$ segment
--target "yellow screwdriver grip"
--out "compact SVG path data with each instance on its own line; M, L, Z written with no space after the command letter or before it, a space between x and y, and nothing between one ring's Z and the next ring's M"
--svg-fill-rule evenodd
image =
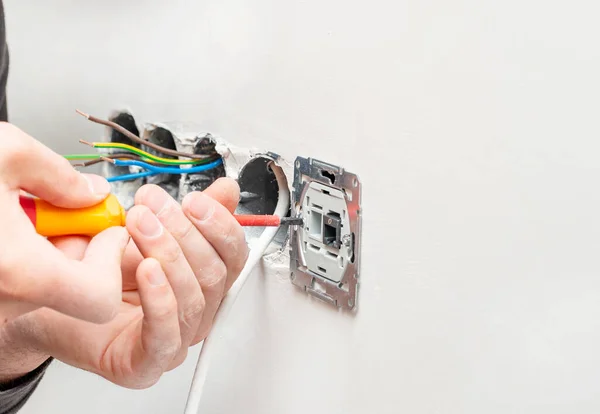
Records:
M126 213L115 195L111 194L99 204L90 207L78 209L69 209L57 207L39 199L34 199L36 214L35 225L37 233L46 237L50 237L72 235L81 235L93 237L107 228L115 226L125 226Z

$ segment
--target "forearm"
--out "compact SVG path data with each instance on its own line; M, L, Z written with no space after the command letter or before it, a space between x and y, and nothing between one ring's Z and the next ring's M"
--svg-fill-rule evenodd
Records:
M9 414L16 413L29 398L39 383L47 367L51 361L49 357L25 345L20 338L17 321L3 325L0 329L0 414Z

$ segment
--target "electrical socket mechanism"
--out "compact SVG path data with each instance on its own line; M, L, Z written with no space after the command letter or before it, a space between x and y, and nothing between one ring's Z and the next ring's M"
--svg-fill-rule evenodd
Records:
M309 158L297 157L294 166L294 179L292 195L292 216L303 218L304 226L293 226L290 230L290 276L292 283L321 299L342 308L353 309L357 306L360 256L361 210L361 186L358 177L340 167Z

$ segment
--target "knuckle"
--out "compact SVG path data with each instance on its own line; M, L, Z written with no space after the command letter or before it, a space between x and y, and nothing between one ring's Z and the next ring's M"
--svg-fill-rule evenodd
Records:
M165 359L171 359L175 357L179 352L182 346L181 336L177 336L167 343L162 346L159 352Z
M184 323L188 326L194 326L198 324L202 319L204 312L206 304L203 296L198 294L191 304L187 306L183 313L182 318Z
M203 289L208 289L213 288L220 285L226 278L228 273L228 269L220 257L217 256L210 265L206 268L202 274L201 280Z
M244 266L248 255L248 247L245 238L245 234L241 227L241 226L236 225L232 227L224 241L225 260L228 264L229 272L236 275L240 273Z
M168 371L172 370L176 368L182 364L186 359L188 355L188 348L182 348L177 355L173 360L169 366L167 370Z
M81 188L82 185L87 186L83 179L82 175L74 169L70 169L65 171L70 173L68 174L63 174L64 176L60 178L62 182L66 188Z
M242 271L246 263L249 254L249 250L245 244L238 252L231 265L230 270L232 274L239 275Z
M6 139L2 145L3 155L4 160L9 163L19 162L29 154L32 144L32 142L27 135L22 134L20 135L25 135L19 139ZM4 122L0 122L0 137L15 136L20 131L14 126ZM20 164L12 164L16 166Z
M166 298L164 303L163 303L152 312L152 318L160 322L168 321L176 315L177 315L178 309L176 300L174 296L170 296L167 300Z
M169 264L173 264L179 261L183 254L181 249L178 244L174 243L166 243L166 245L161 252L161 257L162 261Z
M242 250L246 245L245 237L245 233L240 225L236 224L232 226L228 232L224 242L227 249L231 249L231 251L236 252Z
M176 220L181 222L171 227L173 227L170 231L174 238L180 242L186 240L195 228L191 222L185 218L182 220Z

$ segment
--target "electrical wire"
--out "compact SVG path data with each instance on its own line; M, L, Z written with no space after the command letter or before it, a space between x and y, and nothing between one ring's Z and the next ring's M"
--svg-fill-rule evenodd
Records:
M222 159L220 158L212 162L188 168L165 167L153 165L142 161L134 160L127 161L102 157L103 159L116 165L117 166L136 166L144 168L156 174L190 174L202 172L215 168L222 164Z
M252 249L246 263L237 280L224 298L214 319L213 326L208 337L204 340L196 366L185 409L184 414L197 414L210 365L211 359L215 350L217 339L223 336L225 321L238 296L256 265L260 262L261 258L278 231L278 227L268 227L262 233L257 242ZM279 189L278 200L274 215L284 218L290 206L290 197L286 179L282 169L271 162L271 167L276 177Z
M108 161L118 166L136 166L144 168L148 170L143 172L121 175L106 178L108 182L124 181L133 180L149 176L161 174L190 174L202 172L218 167L223 162L220 158L210 163L188 168L184 168L162 167L148 164L148 163L140 161L123 161L116 159L111 159L107 157L102 157L102 161Z
M122 149L138 155L143 158L154 161L158 163L170 165L176 165L199 164L206 162L210 162L210 159L196 160L189 160L171 159L157 156L132 146L127 144L117 143L93 142L89 142L84 140L80 140L81 143L97 148L117 149Z
M156 175L156 173L150 171L146 171L144 172L136 173L120 175L118 176L108 177L107 180L108 182L127 181L133 180L149 176Z
M68 154L63 156L68 160L80 160L95 159L101 157L97 154Z
M210 157L210 155L186 153L163 147L147 140L142 139L118 124L108 120L104 120L85 113L79 110L75 111L92 122L109 127L125 136L135 142L152 148L164 154L180 157L184 157L194 159L204 159Z
M125 159L142 160L139 156L129 153L115 153L111 154L108 154L104 156L97 154L70 154L64 155L65 158L72 161L75 160L91 160L81 163L77 163L71 164L75 167L87 167L105 161L105 160L101 158L121 159ZM164 165L153 161L146 160L147 163L154 165Z

